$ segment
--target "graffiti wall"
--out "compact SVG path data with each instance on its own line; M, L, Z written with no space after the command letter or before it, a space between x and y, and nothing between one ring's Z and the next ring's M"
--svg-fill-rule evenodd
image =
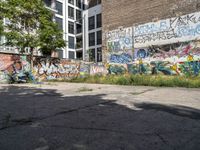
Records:
M80 64L78 63L72 62L65 60L61 60L58 58L43 58L39 57L34 60L34 67L33 71L36 78L41 80L45 80L62 79L67 79L74 78L79 76L80 66Z
M189 43L179 43L160 46L149 47L144 49L135 49L134 56L134 64L140 65L139 66L139 72L142 73L160 74L171 75L199 75L200 73L200 65L199 67L200 61L200 43L198 42L191 42Z
M29 72L30 70L30 63L28 61L26 56L14 55L4 54L0 54L0 81L4 83L9 82L10 78L15 76L16 78L19 77L23 76L24 74Z
M132 49L133 44L132 41L132 29L131 27L129 28L120 28L116 30L110 31L112 32L107 32L106 35L105 35L108 42L107 45L108 43L108 49L113 52L116 52L129 49Z
M131 61L125 61L128 59L122 57L120 62L118 61L110 63L109 61L109 65L108 70L109 74L123 74L127 73L132 74L143 74L154 75L158 74L165 75L177 75L196 76L200 75L200 42L198 41L194 41L192 42L182 43L178 43L160 46L151 46L146 48L142 48L134 49L133 58L129 60Z
M195 76L200 74L200 42L199 44L200 36L200 11L195 13L186 15L150 23L134 26L129 28L114 30L106 33L105 38L107 45L108 52L107 61L110 65L108 70L110 74L124 73L137 74L154 74L177 75L186 75L188 76L195 75ZM130 37L128 41L134 41L128 46L120 46L124 45L117 41L126 41L126 37ZM128 34L128 31L133 31L132 34ZM122 33L119 31L124 31Z
M105 75L109 72L108 71L105 66L104 64L91 64L90 67L90 75Z
M184 42L190 40L200 39L200 12L197 13L195 13L182 16L159 21L145 24L137 26L134 27L134 47L146 47L152 45L160 45L179 42Z
M105 35L105 37L107 41L107 46L109 53L107 56L110 63L121 63L125 64L131 62L132 62L132 58L133 40L133 32L131 27L129 28L120 28L116 30L109 32L108 31Z
M36 80L36 79L40 81L42 80L63 79L69 79L80 76L79 75L80 69L80 63L74 62L69 61L56 58L46 58L38 57L34 58L33 64L33 68L31 71L30 61L27 56L14 55L10 54L0 54L0 77L1 83L10 83L11 80L23 81L24 80Z

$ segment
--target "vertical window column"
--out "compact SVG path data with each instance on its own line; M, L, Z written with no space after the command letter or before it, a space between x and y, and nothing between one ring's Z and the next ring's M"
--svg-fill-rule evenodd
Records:
M96 25L97 29L98 28L102 27L102 16L103 15L99 14L97 15L96 16L97 27Z
M69 6L68 7L68 16L70 19L74 19L74 8L73 8Z
M62 15L63 15L63 4L60 2L56 1L56 10L58 11L57 14Z
M89 24L88 25L90 26L88 27L90 31L91 30L95 29L95 16L91 16L93 17L89 17L88 21L89 19Z
M102 31L97 31L97 43L95 44L99 45L102 44Z
M69 21L68 24L68 32L72 34L74 34L74 23Z
M91 33L89 33L89 46L95 46L95 32Z

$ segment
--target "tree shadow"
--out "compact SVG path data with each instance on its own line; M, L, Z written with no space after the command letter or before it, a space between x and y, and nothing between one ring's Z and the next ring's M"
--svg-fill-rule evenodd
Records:
M153 110L160 111L172 114L172 115L176 115L182 117L186 117L192 119L200 120L200 110L188 107L176 105L170 105L172 106L158 104L148 103L138 103L140 104L135 104L136 107L139 108L146 110Z
M0 149L5 150L36 150L40 149L57 150L158 150L195 150L200 149L200 110L188 107L149 103L134 103L131 108L118 104L116 100L106 99L106 94L92 95L88 95L84 94L75 96L70 96L70 92L66 92L64 95L55 89L49 89L20 86L4 86L0 91Z

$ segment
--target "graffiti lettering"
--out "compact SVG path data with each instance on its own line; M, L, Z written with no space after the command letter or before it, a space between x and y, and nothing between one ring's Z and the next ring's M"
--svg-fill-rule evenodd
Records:
M146 47L150 45L155 45L168 44L178 42L184 42L190 40L199 39L200 31L200 12L195 13L186 15L159 21L157 22L148 23L143 25L135 26L134 29L134 47Z
M119 63L124 64L132 62L132 58L129 54L125 53L120 54L122 55L115 54L111 54L110 59L110 63Z

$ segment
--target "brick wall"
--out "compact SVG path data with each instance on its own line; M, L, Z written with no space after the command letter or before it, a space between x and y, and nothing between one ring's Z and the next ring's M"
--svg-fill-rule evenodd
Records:
M158 21L158 20L170 18L187 14L200 11L200 1L198 0L103 0L102 3L102 9L103 13L102 14L103 30L103 34L104 36L107 31L111 31L116 29L120 27L125 27L123 28L129 27L154 21ZM107 49L107 45L105 39L103 39L103 61L106 61L106 57L105 57L108 52Z
M102 1L103 13L103 30L112 30L117 28L120 26L127 27L131 26L135 24L140 24L158 20L163 19L169 18L182 15L187 14L198 11L200 11L200 1L198 0L104 0Z

